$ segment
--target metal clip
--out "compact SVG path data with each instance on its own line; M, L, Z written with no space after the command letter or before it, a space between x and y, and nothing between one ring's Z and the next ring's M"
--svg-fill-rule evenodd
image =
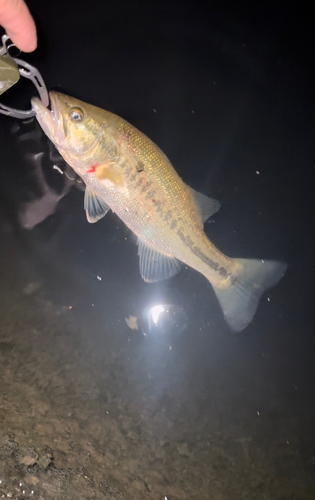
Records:
M9 88L17 82L20 76L30 79L35 86L42 102L46 108L49 104L49 96L44 82L38 70L29 64L22 60L17 58L12 58L8 53L8 48L6 44L9 38L6 34L2 36L2 47L0 47L0 58L6 57L6 62L10 59L9 63L10 65L11 80L2 82L3 92ZM4 105L0 103L0 113L17 118L24 119L35 116L35 112L32 108L28 110L20 110ZM17 69L19 75L16 79L16 69Z

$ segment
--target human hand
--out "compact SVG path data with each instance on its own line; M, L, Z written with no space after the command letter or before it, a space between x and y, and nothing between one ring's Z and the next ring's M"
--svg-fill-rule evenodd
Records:
M5 29L8 35L12 41L21 51L28 52L35 50L37 43L36 27L33 19L26 5L23 0L0 0L0 23Z

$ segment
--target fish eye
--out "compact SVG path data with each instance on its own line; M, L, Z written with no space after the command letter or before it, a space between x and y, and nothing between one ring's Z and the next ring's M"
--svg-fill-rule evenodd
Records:
M69 117L72 121L77 122L78 122L82 121L84 117L84 113L83 112L80 108L76 107L74 108L72 108L69 113Z

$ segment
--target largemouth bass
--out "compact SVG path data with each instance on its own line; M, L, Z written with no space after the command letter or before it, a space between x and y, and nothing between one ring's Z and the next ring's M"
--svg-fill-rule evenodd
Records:
M39 124L65 160L86 183L84 204L88 222L95 222L104 216L111 208L137 237L141 277L148 282L154 282L171 277L179 271L182 262L205 276L213 287L227 322L235 332L245 328L254 316L260 298L264 290L276 284L284 274L287 267L285 263L252 259L237 259L228 257L219 251L204 234L203 222L221 207L217 201L195 191L183 182L164 153L146 136L122 118L112 113L57 92L50 92L51 110L44 107L38 98L33 98L32 103Z

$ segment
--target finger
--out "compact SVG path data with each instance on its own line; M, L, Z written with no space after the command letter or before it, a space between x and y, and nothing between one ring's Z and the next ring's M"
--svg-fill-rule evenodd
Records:
M0 23L4 28L14 44L21 50L25 52L30 52L36 49L37 43L36 29L34 21L26 5L23 0L0 0Z

